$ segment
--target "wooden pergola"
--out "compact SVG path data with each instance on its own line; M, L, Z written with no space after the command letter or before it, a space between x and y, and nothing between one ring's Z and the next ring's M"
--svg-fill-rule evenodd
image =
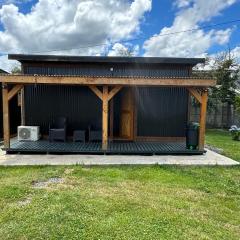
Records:
M0 75L0 81L2 84L3 110L4 145L5 149L10 147L10 134L9 111L9 102L25 85L32 84L65 85L78 85L87 86L102 100L102 149L106 150L108 146L108 127L109 101L120 91L122 87L141 86L183 87L187 88L190 94L195 97L200 104L200 121L199 144L199 151L204 149L206 118L208 92L208 87L216 85L216 80L204 78L147 78L125 77L90 77L68 76L57 76L23 75ZM10 91L8 85L12 86Z

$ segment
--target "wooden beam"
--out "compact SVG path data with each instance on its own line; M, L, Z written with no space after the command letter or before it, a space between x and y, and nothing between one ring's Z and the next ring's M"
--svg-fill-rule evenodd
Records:
M21 125L24 126L25 124L25 103L24 90L24 86L21 90Z
M102 107L102 148L103 150L107 150L108 146L108 86L104 86L103 89Z
M122 88L122 86L117 86L113 88L110 92L108 96L108 101L110 101Z
M103 96L102 92L97 88L99 87L93 86L89 86L90 89L102 100L103 100Z
M0 77L0 82L20 84L60 84L64 85L65 84L70 85L68 84L81 85L108 85L106 86L113 85L111 86L118 85L125 85L129 86L133 85L144 86L179 86L192 87L190 86L199 87L207 87L216 85L216 79L187 78L140 78L132 77L128 78L128 77L124 78L114 77L90 77L68 76L49 76L27 75L5 75Z
M204 150L205 138L206 121L207 108L208 92L206 89L202 94L202 101L200 107L200 121L199 138L199 150Z
M110 101L110 124L109 122L110 126L110 139L113 140L114 134L113 130L114 132L114 101L113 97Z
M192 96L196 98L196 99L200 104L202 101L202 96L201 95L196 89L192 88L187 88L189 92L190 92Z
M10 146L10 130L9 113L9 107L8 94L8 90L7 85L3 84L2 92L2 96L3 112L3 128L4 146L5 148L9 148Z
M15 85L8 93L8 101L10 101L23 87L23 85Z

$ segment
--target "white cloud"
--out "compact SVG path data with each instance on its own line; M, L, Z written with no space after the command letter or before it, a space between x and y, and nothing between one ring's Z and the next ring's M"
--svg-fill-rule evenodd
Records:
M137 45L133 46L128 44L129 45L124 45L120 43L117 43L113 45L111 50L109 51L108 56L134 56L138 55L139 51L139 46Z
M174 5L178 7L178 8L182 8L187 7L192 3L192 0L178 0L174 2Z
M131 2L128 0L81 0L40 0L32 9L30 13L26 14L21 13L15 4L3 5L0 9L0 21L4 28L4 31L0 31L0 52L48 53L53 54L59 53L83 55L95 55L104 54L107 50L104 44L108 44L108 48L110 42L115 42L128 39L140 32L140 24L144 18L144 14L151 10L152 0L135 0ZM84 46L100 45L100 46L88 48L81 48ZM60 50L55 52L47 52L50 50ZM69 51L60 51L68 48Z
M166 27L161 30L160 33L153 36L144 43L145 56L170 56L187 57L191 57L203 54L214 44L224 45L228 42L232 32L232 29L229 28L224 30L211 30L206 32L198 27L200 23L208 22L210 20L215 16L219 15L222 10L234 4L237 0L213 0L209 1L203 0L191 0L187 1L179 0L174 3L178 6L179 10L177 13L173 23L171 27ZM190 32L162 36L162 35L171 33L176 32L187 30L188 29L198 29L198 30Z
M7 55L2 55L4 56L0 56L0 68L8 72L12 72L10 71L15 67L20 67L20 63L16 61L9 61Z
M232 51L233 56L240 65L240 46L236 46L238 47L235 47Z

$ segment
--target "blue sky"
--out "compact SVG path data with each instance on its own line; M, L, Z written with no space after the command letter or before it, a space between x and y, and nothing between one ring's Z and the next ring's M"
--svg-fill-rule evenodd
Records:
M142 26L142 31L146 36L150 36L156 33L159 33L162 28L167 26L171 26L171 25L174 20L175 15L177 11L176 7L173 6L172 1L166 0L153 0L152 11L146 15L146 22ZM218 23L225 22L237 19L240 19L240 0L233 5L221 12L219 16L213 17L210 21L200 24L200 26L212 25ZM240 44L240 22L234 24L226 25L216 28L219 29L225 29L230 26L236 26L236 28L233 32L230 39L229 44L233 49ZM208 52L209 54L218 52L219 51L224 50L228 48L228 44L224 44L222 47L216 44L210 48ZM187 38L187 33L186 36Z
M240 22L208 29L201 30L202 26L210 25L240 19L240 0L177 0L173 1L165 0L97 0L39 0L0 0L0 50L1 54L0 65L10 68L11 64L3 64L6 59L5 53L32 53L55 54L88 55L108 55L115 56L123 53L126 48L131 48L136 56L152 56L189 57L210 55L227 50L229 46L239 58L240 54ZM199 31L172 35L163 37L158 35L191 29L196 27ZM130 41L128 40L138 38L139 40ZM93 46L88 48L85 46Z

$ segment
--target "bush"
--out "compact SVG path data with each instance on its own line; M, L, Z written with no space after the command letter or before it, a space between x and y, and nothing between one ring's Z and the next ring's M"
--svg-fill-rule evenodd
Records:
M229 129L230 133L231 131L232 139L236 141L240 141L240 128L239 128L235 125L234 125Z

